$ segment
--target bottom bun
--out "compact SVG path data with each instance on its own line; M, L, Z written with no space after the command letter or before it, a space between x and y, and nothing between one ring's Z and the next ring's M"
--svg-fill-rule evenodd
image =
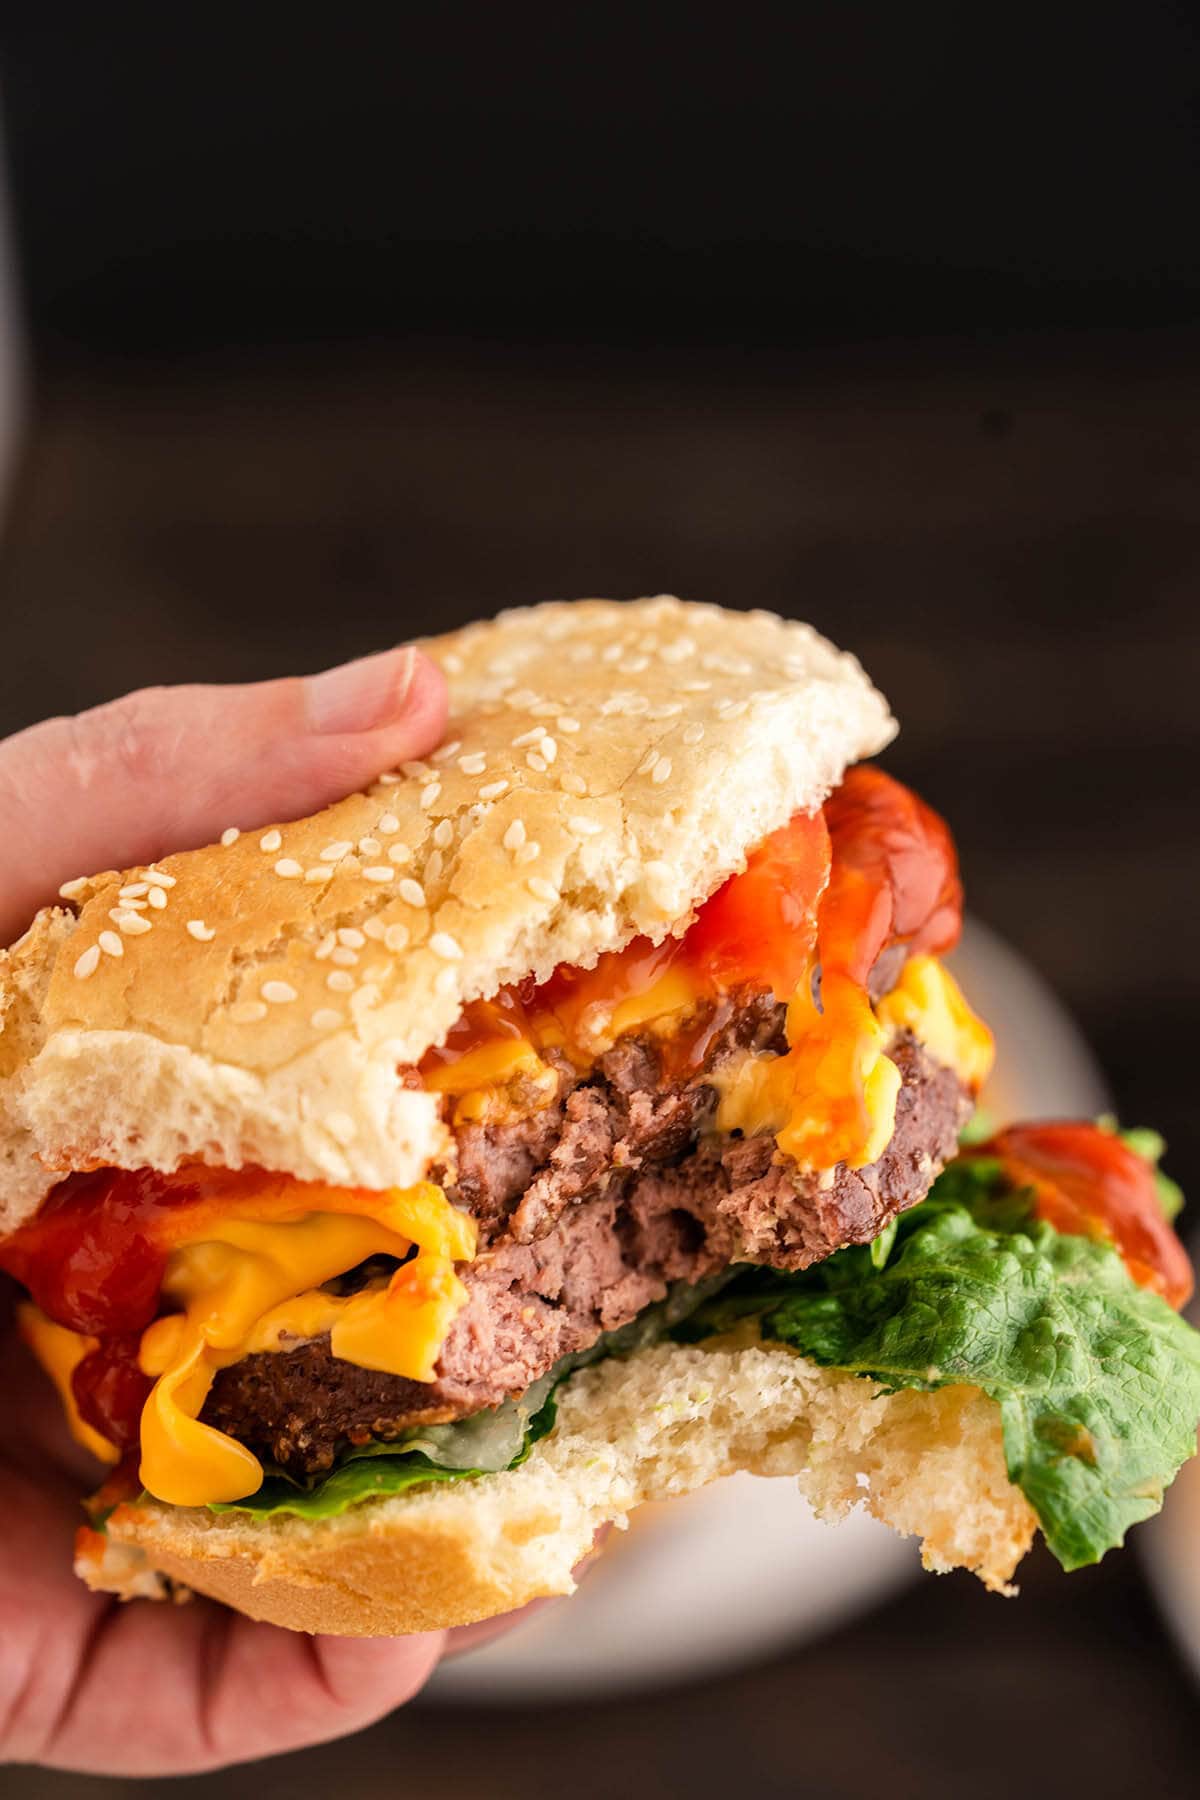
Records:
M575 1587L572 1572L608 1522L622 1526L637 1505L687 1493L733 1471L794 1476L818 1515L833 1521L860 1503L901 1533L920 1536L925 1566L938 1572L963 1565L1004 1593L1035 1531L1035 1514L1006 1474L998 1409L976 1388L885 1394L865 1379L824 1370L784 1347L718 1347L661 1346L582 1370L561 1391L557 1425L518 1469L361 1504L335 1519L318 1522L178 1508L151 1502L121 1505L109 1518L106 1535L86 1533L78 1569L91 1586L131 1597L190 1589L225 1602L248 1616L297 1630L358 1636L395 1635L473 1622Z

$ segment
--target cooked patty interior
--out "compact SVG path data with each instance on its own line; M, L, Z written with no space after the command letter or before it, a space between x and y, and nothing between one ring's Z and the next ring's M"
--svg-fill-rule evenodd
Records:
M332 1357L327 1337L285 1351L253 1355L217 1374L202 1417L298 1478L326 1472L348 1446L394 1438L411 1425L456 1420L522 1393L564 1355L583 1350L665 1296L669 1283L698 1281L742 1260L799 1270L850 1244L870 1241L898 1213L920 1200L953 1150L972 1103L964 1084L907 1036L890 1050L902 1076L893 1137L879 1161L861 1170L839 1167L829 1185L799 1172L769 1136L742 1138L714 1132L713 1070L743 1052L777 1053L784 1048L784 1009L765 994L743 993L724 1003L701 1037L702 1055L683 1077L671 1075L671 1057L653 1035L623 1038L583 1080L564 1061L552 1104L497 1125L468 1124L456 1130L457 1166L442 1173L448 1195L480 1220L480 1253L459 1271L470 1297L445 1337L433 1382L418 1382L358 1367Z

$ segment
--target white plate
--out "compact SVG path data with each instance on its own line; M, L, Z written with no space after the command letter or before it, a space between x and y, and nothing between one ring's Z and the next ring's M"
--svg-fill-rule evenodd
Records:
M549 1605L519 1630L439 1671L428 1692L443 1701L565 1701L582 1692L594 1697L692 1679L736 1666L826 1629L920 1573L915 1545L861 1514L832 1529L816 1522L789 1480L763 1480L741 1474L665 1507L645 1507L589 1574L576 1597ZM987 928L969 921L954 969L973 1004L994 1029L998 1042L997 1068L982 1101L997 1124L1022 1116L1092 1116L1106 1109L1107 1091L1095 1061L1055 996L1024 962ZM1200 1622L1200 1563L1195 1560L1196 1618Z

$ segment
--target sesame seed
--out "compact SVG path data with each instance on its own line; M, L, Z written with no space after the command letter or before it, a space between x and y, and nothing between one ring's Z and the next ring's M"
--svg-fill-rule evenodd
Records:
M659 759L659 751L651 749L637 768L636 774L643 775L651 773Z
M148 883L143 881L122 886L119 892L119 896L122 901L131 901L136 900L145 895L148 889Z
M378 778L378 784L384 787L398 785L401 778L398 774L392 771L388 771L380 774Z
M441 850L434 850L427 859L423 873L423 881L427 889L431 883L435 883L442 877L444 859Z
M540 773L547 772L547 763L545 758L535 751L531 750L526 754L526 763L531 770Z
M671 701L651 708L646 715L649 720L661 720L676 716L683 710L682 703L677 701Z
M81 954L74 965L74 975L81 980L86 979L92 975L99 964L101 952L98 944L93 944Z
M336 934L332 931L327 931L313 951L316 960L324 960L329 957L336 946Z
M504 848L511 852L517 850L526 840L526 828L522 820L516 819L508 827L504 834L502 841Z
M352 842L348 840L338 840L330 843L323 847L319 854L320 860L329 863L336 862L348 854L353 848Z
M530 892L535 897L549 903L555 903L560 897L559 892L549 880L539 876L531 876L526 883Z
M238 840L241 834L239 828L230 826L221 833L220 840L221 846L226 847L230 846Z
M438 993L444 995L453 992L458 984L454 969L450 965L439 970L435 980L435 988Z
M281 980L269 980L262 983L260 992L263 999L272 1004L286 1004L294 1001L297 997L297 991L291 984Z
M355 926L337 928L337 939L340 944L355 949L360 949L364 947L366 940L363 932Z
M403 951L408 946L410 934L406 926L397 923L388 926L384 934L384 944L388 951L395 953Z
M282 858L273 865L275 874L284 879L291 879L300 878L304 872L301 864L292 858Z
M480 751L460 757L458 761L458 766L463 773L472 776L484 773L486 766L486 755Z
M511 709L526 710L538 704L541 697L532 690L527 689L515 689L506 696L506 703Z
M340 1111L334 1111L324 1116L324 1124L327 1131L342 1145L349 1145L357 1135L357 1127L353 1118L347 1113Z
M307 883L315 885L322 883L332 878L334 871L329 865L314 865L306 870L304 878Z
M134 912L146 911L147 903L145 899L137 898L130 898L122 894L119 898L119 906L116 910Z
M679 684L679 691L685 693L703 693L711 690L712 682L701 679L693 679Z
M431 772L427 764L419 759L401 763L401 768L405 776L412 778L427 778Z
M531 715L538 718L554 716L558 710L559 702L548 700L538 702L529 708Z
M384 936L386 928L383 920L376 915L372 915L364 921L362 929L365 937L369 939L382 940Z
M441 792L441 782L434 781L422 789L419 799L419 804L422 810L430 810L437 800Z
M682 734L682 740L685 745L694 746L700 743L704 736L704 726L696 721L686 727Z
M363 837L358 842L358 851L365 856L374 856L381 853L382 847L378 839L371 837Z
M669 779L672 772L672 763L670 758L662 757L655 765L651 778L654 785L662 785Z
M463 667L462 659L456 653L448 652L443 655L442 661L445 672L454 675L461 674Z
M718 711L723 720L730 720L739 718L745 714L749 706L749 701L745 699L726 701L718 707Z
M449 961L461 960L463 953L461 945L450 933L438 931L430 935L429 946L435 955Z
M624 659L619 665L621 673L628 675L635 675L644 671L649 665L649 659L643 656Z
M140 935L150 931L153 923L148 919L135 912L123 912L116 919L120 930L126 935Z
M340 946L333 949L329 958L333 963L343 966L355 966L359 959L357 953L354 949L344 946Z
M277 829L266 832L259 840L259 849L265 853L271 853L280 849L282 844L281 832Z
M395 872L393 868L385 864L375 864L364 867L362 871L363 878L369 881L380 884L390 882L393 878Z
M245 1024L256 1022L266 1017L268 1008L262 1001L248 1000L236 1002L230 1009L229 1016L233 1022Z
M390 847L388 853L389 861L397 865L401 865L410 861L412 856L411 848L407 844L399 843Z
M347 992L352 991L355 985L354 977L344 970L334 969L326 976L326 985L330 990Z
M203 942L211 941L215 935L215 929L200 919L191 919L186 922L186 929L191 936L198 941Z
M422 908L427 904L424 891L419 882L411 878L404 878L399 884L398 891L400 896L406 903L415 908Z
M556 724L560 732L570 735L578 732L581 728L579 720L571 716L566 715L557 717Z
M586 794L587 790L586 780L575 772L564 772L560 777L559 784L563 791L576 797L580 797Z
M156 887L152 887L148 890L147 897L149 906L157 910L164 910L167 905L167 895L163 889Z
M557 756L557 744L555 739L547 735L542 738L540 746L540 753L548 764L553 764Z
M479 799L486 801L491 801L498 798L505 792L509 785L507 779L502 779L486 785L479 789Z
M319 1008L311 1014L309 1022L312 1028L318 1030L326 1030L335 1029L344 1022L344 1014L335 1008Z
M60 885L58 892L61 898L72 900L80 897L90 884L90 877L79 877L67 881Z
M399 830L399 821L394 813L386 812L380 818L377 823L377 830L385 835L391 835Z
M152 866L146 870L146 878L148 882L167 888L174 888L177 878Z
M520 734L512 739L512 748L521 748L539 742L543 735L542 727L537 726Z
M576 835L583 837L595 836L601 832L603 828L600 822L591 818L578 815L569 817L567 821L568 829Z
M454 833L453 822L449 819L443 819L437 826L433 834L433 840L436 846L442 849L447 848L452 842Z
M432 753L431 760L436 763L441 764L451 759L461 748L461 740L453 739L442 745Z
M540 843L535 840L530 840L519 847L514 854L514 861L519 865L526 865L537 860L540 854Z
M105 929L99 933L98 942L100 949L106 954L113 957L121 957L124 953L123 943L119 935L115 932Z

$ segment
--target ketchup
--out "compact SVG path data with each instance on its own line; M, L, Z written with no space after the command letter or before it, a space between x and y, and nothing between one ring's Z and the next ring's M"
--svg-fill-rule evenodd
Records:
M962 891L953 841L945 823L911 791L876 768L856 765L817 815L799 814L752 851L745 871L728 879L700 908L688 933L653 946L645 937L600 958L591 971L562 965L540 987L527 980L467 1006L441 1046L428 1050L419 1067L428 1075L501 1038L537 1040L539 1023L556 1025L569 1049L587 1007L601 1003L607 1010L642 993L678 966L695 989L719 1001L734 988L748 986L788 999L816 960L862 988L877 957L890 946L902 943L911 954L936 954L953 946L961 931ZM699 1067L712 1031L704 1027L690 1038L684 1062Z
M1134 1281L1162 1295L1176 1309L1187 1303L1195 1281L1187 1252L1161 1210L1152 1166L1112 1133L1084 1121L1020 1124L1005 1129L970 1153L999 1159L1015 1184L1033 1189L1035 1215L1064 1233L1105 1239L1116 1245Z
M946 823L913 792L871 764L852 767L824 807L832 845L832 876L819 913L822 960L832 948L840 965L862 985L879 955L893 945L904 944L909 954L939 954L955 946L961 933L963 896L954 844Z

